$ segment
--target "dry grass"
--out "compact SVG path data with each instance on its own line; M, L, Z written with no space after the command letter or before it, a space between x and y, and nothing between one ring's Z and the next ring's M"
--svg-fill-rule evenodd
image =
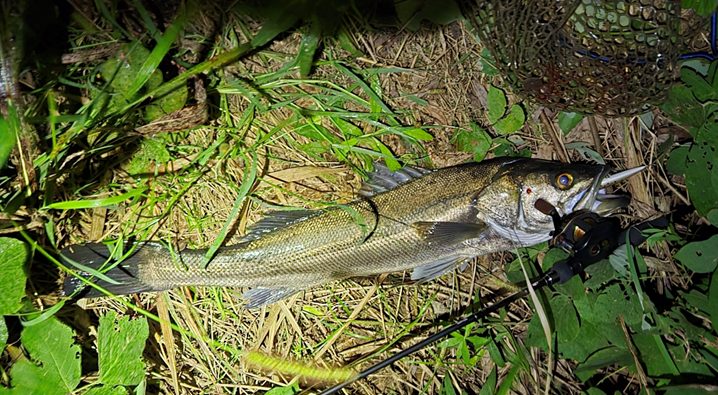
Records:
M253 350L322 367L354 365L358 370L425 337L437 317L463 310L478 292L487 300L498 298L512 289L503 283L500 263L510 258L500 255L477 260L466 269L421 286L401 285L401 276L341 282L313 289L261 310L245 310L239 290L202 288L186 289L131 297L135 302L164 319L153 325L145 354L151 365L150 390L168 394L211 393L255 393L294 381L293 377L247 365L238 351ZM377 74L384 99L392 108L401 109L403 124L431 125L435 140L425 145L427 164L440 167L467 161L471 155L457 151L450 141L456 130L472 121L485 124L486 87L491 83L480 71L480 47L460 23L425 29L416 32L396 31L356 31L352 38L367 56L354 59L327 40L325 53L357 67L402 67L402 72ZM200 173L179 175L169 172L154 177L152 193L158 197L151 206L82 212L78 222L60 222L58 232L66 243L111 238L148 225L152 237L170 241L181 247L208 247L228 217L244 173L244 162L239 158L226 159L219 155ZM580 159L578 154L564 145L573 141L602 142L596 149L617 169L648 163L650 169L624 186L635 197L626 219L649 217L685 199L685 191L660 168L659 145L666 137L659 117L652 129L645 129L638 118L586 120L566 138L557 129L554 115L546 109L530 106L529 122L519 135L537 157ZM320 161L303 153L285 136L293 131L283 129L290 114L285 108L257 114L251 127L239 134L244 141L228 140L227 145L250 144L263 132L278 127L282 130L259 156L259 163L266 165L263 181L255 186L253 202L244 207L230 236L236 238L265 211L260 200L281 205L316 207L325 202L350 201L361 181L354 171L328 158ZM431 347L351 386L349 393L439 393L444 375L469 392L478 392L493 365L487 353L474 369L454 362L454 350ZM295 33L273 44L268 52L255 55L225 69L227 82L245 75L274 71L298 51L299 35ZM177 138L177 143L192 147L196 156L229 120L238 121L251 100L237 94L228 96L230 112L211 122L213 127L199 128ZM532 309L522 301L491 325L493 333L508 333L499 341L500 347L517 352ZM529 371L512 390L521 393L543 391L547 367L547 355L531 350ZM579 386L573 381L570 362L558 361L552 383L563 392L579 392ZM102 298L88 302L83 308L95 315L107 310L125 311L122 305ZM347 79L333 68L320 66L312 77L346 86ZM398 155L414 150L390 136L384 140ZM169 206L168 197L180 199L163 220L152 226L148 224ZM132 178L119 169L109 175L114 183L133 183ZM165 321L171 321L187 331L188 335L172 331ZM676 269L670 265L658 274L668 279ZM213 343L197 339L210 339L226 347L220 350ZM499 377L508 373L508 366L498 370ZM302 383L301 388L311 388L312 383ZM92 327L91 321L77 324Z

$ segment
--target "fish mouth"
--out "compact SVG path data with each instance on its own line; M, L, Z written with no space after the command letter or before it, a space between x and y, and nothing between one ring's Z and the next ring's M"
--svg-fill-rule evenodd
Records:
M647 167L645 165L632 168L609 175L610 171L610 167L605 167L589 188L583 192L575 206L573 211L580 209L587 209L600 215L605 216L609 215L623 208L627 207L631 199L630 195L624 194L607 194L605 188L639 173Z

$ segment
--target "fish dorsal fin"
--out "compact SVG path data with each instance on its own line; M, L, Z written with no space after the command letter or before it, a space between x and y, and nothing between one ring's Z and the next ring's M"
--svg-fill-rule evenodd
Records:
M419 283L423 283L429 281L442 275L454 268L454 267L467 260L465 257L451 256L430 263L419 266L413 269L411 273L411 279Z
M263 236L276 230L296 223L301 222L314 216L322 211L317 210L296 209L298 210L286 210L269 212L266 216L250 226L247 233L242 240L243 242L255 240Z
M434 171L417 167L406 166L396 171L391 171L385 164L378 162L374 162L374 171L369 174L368 180L364 182L358 194L365 197L370 197L393 189L414 179L419 178Z
M487 228L486 224L482 222L475 223L453 222L416 222L411 225L417 232L428 244L443 245L450 245L459 243L466 240L479 237Z

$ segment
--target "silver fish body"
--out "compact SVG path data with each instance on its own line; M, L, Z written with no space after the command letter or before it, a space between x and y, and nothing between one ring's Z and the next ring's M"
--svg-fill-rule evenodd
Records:
M274 302L302 290L328 282L352 277L411 270L413 280L426 281L445 273L461 262L479 255L535 244L548 240L553 229L551 219L532 206L541 197L566 214L578 209L597 209L609 202L610 198L597 204L597 197L602 194L601 182L607 175L607 167L599 165L572 164L530 159L500 158L479 163L465 164L433 171L409 168L393 173L382 167L375 172L364 189L364 197L349 204L316 211L300 210L274 213L256 224L241 243L221 248L205 269L205 250L184 250L174 259L165 247L157 243L141 243L133 255L105 274L121 283L96 282L115 294L164 290L186 285L241 287L252 287L245 294L250 308ZM96 244L70 247L65 257L91 267L98 267L107 261ZM77 278L70 278L65 291L71 293L82 284Z

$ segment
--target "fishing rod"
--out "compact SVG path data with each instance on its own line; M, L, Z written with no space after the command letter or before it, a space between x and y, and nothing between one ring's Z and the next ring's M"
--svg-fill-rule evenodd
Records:
M476 322L526 296L530 289L538 290L546 286L564 283L577 274L582 274L586 267L606 258L619 246L628 242L632 245L637 245L645 240L642 230L654 227L666 227L668 222L665 216L623 229L617 217L603 217L585 209L562 217L553 205L540 198L534 207L543 213L552 217L555 229L552 233L551 246L560 248L568 253L569 257L556 263L546 274L531 283L530 287L526 287L505 298L498 302L471 313L450 326L403 350L367 368L354 377L322 392L318 395L327 395L334 394L358 380L365 378L405 357L410 355L470 324Z

